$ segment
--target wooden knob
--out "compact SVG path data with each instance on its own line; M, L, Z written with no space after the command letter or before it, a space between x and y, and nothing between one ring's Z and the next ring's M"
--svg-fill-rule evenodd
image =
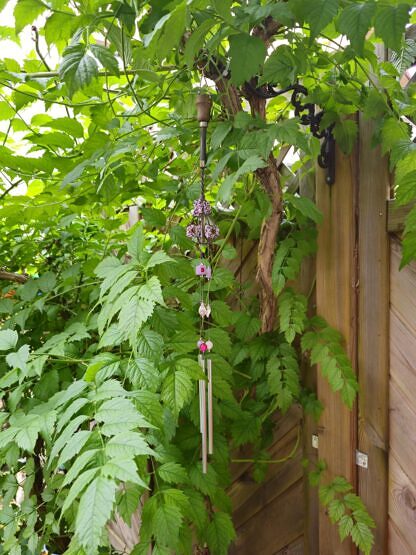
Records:
M206 94L199 94L196 99L197 117L198 122L208 122L210 119L210 112L212 103L210 95Z

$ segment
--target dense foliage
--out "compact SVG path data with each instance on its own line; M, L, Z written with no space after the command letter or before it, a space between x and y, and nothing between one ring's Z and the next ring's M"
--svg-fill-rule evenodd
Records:
M318 417L322 406L301 383L299 366L302 352L320 365L335 392L351 407L358 388L339 336L319 318L307 319L307 299L285 284L297 278L302 258L315 250L315 225L321 217L311 201L296 194L291 177L279 176L285 218L278 213L271 280L279 315L276 331L262 333L261 304L250 281L242 283L230 268L241 255L233 245L233 237L255 242L262 237L264 219L273 217L274 201L267 187L266 167L291 145L302 155L292 169L306 175L319 150L319 143L293 114L286 94L255 110L252 88L270 83L283 88L299 79L309 90L309 100L326 109L321 126L333 125L337 143L347 153L354 147L358 128L352 115L359 110L376 122L374 139L390 157L400 202L415 200L416 155L409 122L416 116L415 85L402 89L398 78L415 56L415 40L403 36L411 12L408 3L331 0L240 0L103 1L18 0L14 12L16 28L0 27L0 37L27 44L33 32L35 49L22 64L4 54L0 67L0 118L8 123L1 134L1 266L25 284L1 281L0 386L2 400L0 446L2 460L0 532L3 553L36 554L45 544L53 552L91 555L110 552L106 523L118 513L127 524L142 505L140 539L134 554L192 553L192 544L207 545L214 555L225 554L234 537L230 503L224 491L230 480L231 451L251 443L253 459L267 459L274 410L286 411L296 401ZM199 193L194 95L202 87L213 95L214 103L210 137L209 180L211 200L220 201L217 217L222 237L216 244L216 267L210 287L213 297L209 337L214 342L215 453L207 475L202 476L199 453L197 381L201 376L195 357L198 294L193 267L197 262L184 231L190 206ZM366 553L371 549L371 520L346 482L339 479L320 493L343 537L349 535ZM405 262L416 256L416 211L412 210L405 231ZM381 42L395 54L380 64L374 49ZM139 206L139 222L127 230L130 206ZM256 478L262 478L264 463L255 466Z

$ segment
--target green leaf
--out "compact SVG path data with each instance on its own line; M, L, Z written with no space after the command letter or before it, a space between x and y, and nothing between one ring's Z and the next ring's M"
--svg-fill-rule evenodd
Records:
M179 530L182 524L183 518L180 510L176 505L164 504L156 509L153 521L154 534L158 543L169 546L174 546L178 543Z
M155 55L159 60L163 60L179 43L184 31L186 20L186 6L181 3L169 13L158 21L153 31L149 37L145 37L145 45L150 47L150 51L151 55Z
M375 2L366 0L365 2L351 4L342 10L337 25L339 31L347 36L352 46L358 53L362 53L366 34L371 26L371 22L375 11Z
M340 518L338 525L339 527L339 534L342 542L347 536L349 536L350 535L354 524L354 522L351 516L346 514Z
M64 51L62 61L59 70L61 79L67 84L71 95L90 84L98 75L98 68L97 63L84 44L80 43L68 46Z
M20 33L26 25L31 24L35 21L38 16L45 11L46 7L43 3L37 0L18 0L14 10L15 25L16 33Z
M314 38L334 19L338 11L338 0L303 0L302 7L306 22L310 23L311 33L311 37Z
M12 368L19 368L22 372L26 373L28 369L26 364L28 360L29 356L29 345L22 345L17 352L13 352L8 354L6 358L7 364Z
M128 339L134 348L137 344L137 337L140 330L143 325L153 313L155 304L154 301L142 299L138 297L134 297L120 310L119 321L119 328L123 338Z
M101 542L101 536L104 528L111 515L117 487L115 481L99 476L93 480L81 498L77 515L75 527L75 533L81 544L89 550L93 552L97 549Z
M82 138L84 134L83 126L76 119L67 117L60 117L41 124L41 127L45 127L59 130L65 132L73 137L78 138Z
M137 340L137 353L141 356L147 359L152 360L160 360L164 344L162 336L156 332L152 330L144 327L141 331Z
M139 475L134 460L130 459L123 459L118 457L118 456L105 463L101 470L101 474L104 476L116 479L122 482L129 482L134 483L142 487L147 489L147 485Z
M260 66L262 65L266 54L266 48L264 42L257 37L252 36L246 33L240 33L242 34L232 35L229 40L230 44L229 54L231 59L230 63L231 81L236 85L240 85L259 73Z
M247 173L252 172L259 168L267 166L267 162L266 162L257 155L253 155L248 158L237 171L226 178L221 185L218 194L218 198L222 201L226 202L230 199L232 191L233 186L239 178L243 175Z
M110 72L110 74L114 75L119 76L119 68L117 60L113 54L107 47L96 44L91 46L91 51L95 58L97 58L104 68Z
M178 414L186 402L189 400L193 390L193 384L190 378L186 372L180 369L171 372L164 381L162 389L162 398L175 414Z
M69 509L77 498L85 488L94 478L98 471L97 467L87 470L78 476L69 490L66 496L62 507L61 512L63 514Z
M286 193L285 198L289 200L290 203L306 217L318 224L322 222L323 217L321 212L318 209L313 201L304 196L299 196L293 195Z
M232 522L231 517L226 513L218 511L213 514L212 520L209 525L207 531L207 540L210 550L217 555L227 555L230 543L237 537Z
M351 154L353 148L356 142L358 131L357 123L354 121L349 119L345 119L337 122L335 125L333 133L336 140L341 150L346 154Z
M84 452L76 458L74 462L66 474L63 482L61 487L64 487L68 485L76 479L80 474L80 473L91 461L97 457L100 452L99 449L91 449Z
M296 71L296 61L291 48L287 45L280 45L276 49L266 61L261 82L266 83L280 83L283 87L293 83Z
M152 276L149 280L138 289L137 294L138 297L158 304L165 305L163 297L161 285L159 280L156 276Z
M339 499L333 499L328 505L328 515L332 523L338 522L344 514L345 512L345 506L343 502Z
M179 463L173 462L168 462L158 467L158 473L161 479L168 483L174 483L172 484L183 483L187 483L188 477L186 470Z
M57 465L59 467L65 464L69 460L79 453L89 439L91 435L91 431L87 430L82 430L75 433L67 443L62 451L58 460Z
M374 537L370 528L366 524L361 522L357 522L353 527L351 531L351 536L353 541L358 548L362 550L365 555L369 555L371 553L371 549L374 542Z
M194 30L192 34L188 39L186 43L184 54L184 58L185 62L189 67L193 67L196 58L203 45L205 36L208 32L217 22L213 19L206 19Z
M171 263L175 263L175 260L170 257L163 251L158 251L152 254L152 255L145 265L145 269L150 269L157 266L168 262Z
M103 423L102 432L107 435L116 435L120 430L120 426L125 430L127 430L142 426L145 427L149 427L149 425L143 417L137 410L133 403L129 399L119 398L114 398L106 401L99 408L95 415L96 420Z
M132 431L122 431L110 439L108 441L105 448L106 455L112 458L119 458L121 459L130 458L141 455L154 455L154 451L149 447L144 437L141 433Z
M83 379L87 382L97 381L101 382L108 378L113 376L118 373L120 366L120 361L118 357L111 353L101 353L93 358L87 368Z
M18 339L18 335L16 331L7 329L8 330L0 330L0 351L9 350L15 347L17 343Z
M399 3L396 5L391 5L380 3L377 6L377 10L375 16L374 23L376 35L380 37L384 42L386 47L395 50L399 49L404 37L405 27L409 20L409 16L410 6L405 3Z

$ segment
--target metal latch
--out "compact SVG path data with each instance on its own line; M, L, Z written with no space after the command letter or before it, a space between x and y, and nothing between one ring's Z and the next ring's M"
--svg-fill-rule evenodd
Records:
M368 468L368 455L358 450L356 450L356 465L363 468Z

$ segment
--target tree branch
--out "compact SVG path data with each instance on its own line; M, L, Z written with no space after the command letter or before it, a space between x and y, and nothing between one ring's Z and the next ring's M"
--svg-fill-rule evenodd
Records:
M29 276L25 274L19 274L6 271L0 269L0 280L9 281L10 281L23 284L29 279Z

